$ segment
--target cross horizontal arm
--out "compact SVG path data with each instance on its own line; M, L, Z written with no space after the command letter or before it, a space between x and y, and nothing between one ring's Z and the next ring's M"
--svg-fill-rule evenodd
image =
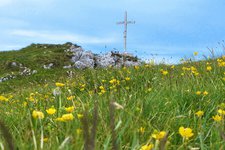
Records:
M128 21L127 24L135 24L135 21Z
M124 24L126 22L122 21L124 22L117 22L117 24Z

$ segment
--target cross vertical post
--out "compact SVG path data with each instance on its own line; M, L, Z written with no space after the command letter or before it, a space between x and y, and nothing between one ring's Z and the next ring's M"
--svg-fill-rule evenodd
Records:
M130 24L135 24L135 21L127 21L127 11L125 11L124 21L120 22L117 22L117 24L123 24L124 26L124 53L127 53L127 25Z

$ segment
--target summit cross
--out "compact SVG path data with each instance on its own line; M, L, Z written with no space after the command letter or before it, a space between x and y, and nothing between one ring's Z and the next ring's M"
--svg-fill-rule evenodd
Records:
M135 24L135 21L127 21L127 11L125 11L124 21L120 22L117 22L117 24L123 24L124 26L124 53L128 52L127 51L127 25L130 24Z

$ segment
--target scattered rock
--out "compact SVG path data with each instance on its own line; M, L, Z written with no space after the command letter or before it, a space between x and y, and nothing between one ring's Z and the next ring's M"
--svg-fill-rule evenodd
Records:
M49 64L45 65L42 67L45 69L50 69L55 65L52 63Z
M18 66L16 62L12 62L11 65L13 67L17 67Z
M10 80L16 78L16 75L15 77L14 73L10 74L8 74L3 77L0 78L0 82L2 82Z
M63 66L64 69L68 69L72 68L72 65L67 65L69 66Z

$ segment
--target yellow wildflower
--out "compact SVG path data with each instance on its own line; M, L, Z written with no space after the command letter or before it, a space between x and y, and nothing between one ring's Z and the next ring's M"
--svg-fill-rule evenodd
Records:
M217 112L222 115L225 115L225 110L219 109Z
M71 96L67 97L67 101L68 99L69 101L74 99L76 97L74 96Z
M109 81L110 84L114 84L116 81L116 79L113 79Z
M192 130L193 129L189 128L180 127L179 129L179 133L183 138L188 139L194 135L192 132Z
M62 87L66 85L65 84L57 82L54 84L58 87Z
M165 137L166 133L165 131L159 131L161 132L155 131L156 132L151 135L154 139L159 140L163 139Z
M211 66L207 66L206 69L207 71L211 71L212 69L212 67Z
M120 85L120 81L116 79L113 79L108 82L111 84L117 85L115 84Z
M80 91L84 91L86 89L84 88L80 88Z
M194 52L194 56L197 56L198 54L198 52Z
M154 146L153 144L145 144L147 145L143 145L140 150L153 150Z
M200 110L199 111L195 113L198 117L202 117L204 114L204 112Z
M204 96L208 95L208 93L209 92L205 91L203 93Z
M68 113L70 114L66 114L62 115L63 122L64 121L70 121L74 119L74 117L72 113Z
M27 106L27 102L23 102L23 106L26 107Z
M134 66L134 69L138 70L139 68L139 66Z
M76 130L76 134L79 135L80 135L82 131L83 130L79 128L77 129Z
M40 119L43 119L44 117L44 116L43 112L34 110L32 113L33 118L38 119L36 118Z
M173 65L169 68L174 69L176 67Z
M83 118L83 114L77 114L78 119L79 119Z
M222 120L222 116L218 115L216 115L212 117L214 121L220 122Z
M56 113L56 109L54 108L50 108L45 111L50 115L52 115Z
M57 121L64 122L63 118L61 117L59 117L55 119Z
M104 86L100 86L99 88L100 90L104 90Z
M65 108L66 112L70 113L74 111L74 106L70 106L72 107L67 107Z
M162 73L163 75L167 75L168 73L168 71L163 70Z
M142 135L143 133L144 135L145 129L144 127L140 127L139 131Z
M201 95L201 91L197 91L196 94L197 95Z
M130 77L126 77L125 79L126 81L130 81Z
M194 72L194 75L197 76L200 74L198 72Z
M0 95L0 101L9 101L9 99L5 97Z

